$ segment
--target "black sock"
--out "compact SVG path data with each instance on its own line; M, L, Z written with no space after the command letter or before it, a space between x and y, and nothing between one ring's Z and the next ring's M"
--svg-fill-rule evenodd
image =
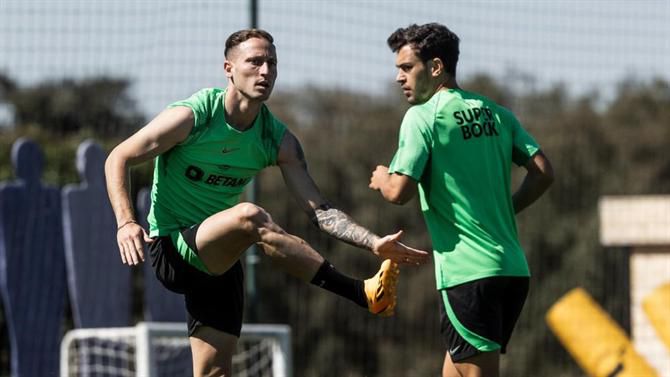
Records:
M364 289L364 282L361 280L354 279L344 275L337 271L334 266L325 260L322 264L312 280L311 283L352 301L364 308L368 307Z

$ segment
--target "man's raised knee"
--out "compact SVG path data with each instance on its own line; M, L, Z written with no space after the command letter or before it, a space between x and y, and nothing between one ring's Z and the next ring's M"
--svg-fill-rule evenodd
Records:
M239 217L243 229L251 233L256 233L260 227L269 221L271 221L269 214L261 207L249 202L243 202L235 206L235 209Z

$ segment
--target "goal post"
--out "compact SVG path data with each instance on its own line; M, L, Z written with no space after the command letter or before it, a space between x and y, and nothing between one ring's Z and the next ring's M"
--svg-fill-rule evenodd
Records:
M140 322L133 327L76 329L68 331L61 342L60 363L60 377L87 376L130 376L165 377L190 375L192 369L189 343L185 323ZM279 377L292 376L291 332L289 325L271 324L243 324L237 351L233 357L233 370L237 376L258 377Z

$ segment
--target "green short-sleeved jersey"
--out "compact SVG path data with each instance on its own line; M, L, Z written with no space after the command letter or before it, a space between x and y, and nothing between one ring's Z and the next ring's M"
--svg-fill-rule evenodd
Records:
M163 236L201 222L209 216L236 205L244 188L261 169L276 163L279 146L286 129L285 125L278 121L264 105L251 128L240 132L226 123L224 101L226 90L213 88L201 90L185 100L173 103L169 107L184 106L192 109L194 116L194 126L187 139L156 158L151 196L152 203L148 218L151 236Z
M539 149L538 144L522 127L511 112L483 96L456 89L438 91L428 102L410 107L401 124L399 146L388 172L406 174L418 182L421 208L433 243L437 288L441 289L489 276L530 276L525 256L518 239L510 185L511 162L523 166Z

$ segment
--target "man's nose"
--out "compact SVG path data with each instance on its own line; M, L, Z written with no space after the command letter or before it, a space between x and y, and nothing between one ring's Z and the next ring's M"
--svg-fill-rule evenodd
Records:
M259 70L259 73L264 76L267 76L271 71L270 65L268 62L264 62L266 63L262 64Z

